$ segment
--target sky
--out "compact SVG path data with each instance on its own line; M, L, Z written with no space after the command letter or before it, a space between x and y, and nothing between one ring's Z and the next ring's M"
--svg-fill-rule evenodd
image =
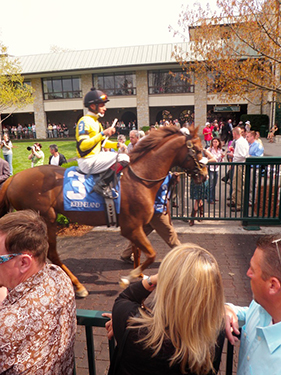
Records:
M8 49L8 53L16 56L37 54L50 52L52 46L57 46L63 49L74 50L80 50L152 44L173 43L183 41L178 37L173 37L173 33L169 31L169 24L176 28L184 0L143 0L139 1L129 0L107 0L103 1L91 0L50 0L46 1L38 0L1 0L0 40ZM191 1L185 0L185 5Z

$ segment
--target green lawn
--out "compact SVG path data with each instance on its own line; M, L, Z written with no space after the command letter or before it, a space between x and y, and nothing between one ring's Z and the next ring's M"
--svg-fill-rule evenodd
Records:
M22 170L27 169L31 167L31 161L27 159L30 153L27 149L28 146L32 146L34 142L31 138L29 141L12 141L13 145L13 164L14 174ZM63 154L66 158L68 160L76 157L76 143L74 139L70 140L66 140L59 141L61 140L45 140L47 141L42 140L38 141L42 144L42 151L44 152L45 156L44 160L44 164L48 164L50 154L49 149L49 145L54 143L58 145L59 152ZM1 149L1 158L3 158L3 154Z
M13 146L13 173L15 174L23 170L27 169L31 167L31 161L27 159L30 152L26 148L33 145L33 139L29 139L31 140L17 141L12 140ZM64 140L56 139L51 140L37 140L42 146L42 150L45 156L44 160L44 164L48 164L50 153L49 149L49 145L53 144L57 144L59 152L65 156L67 160L72 159L77 157L76 150L76 141L73 139L62 139ZM112 137L111 140L116 141L116 137ZM1 149L1 158L4 159L3 154ZM129 139L128 141L125 143L129 143Z

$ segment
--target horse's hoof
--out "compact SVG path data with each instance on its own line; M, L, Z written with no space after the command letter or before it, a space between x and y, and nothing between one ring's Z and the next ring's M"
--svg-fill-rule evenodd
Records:
M124 289L128 287L130 283L129 279L125 277L124 277L120 279L119 283L120 287Z
M75 294L76 296L76 297L80 298L84 298L88 296L89 293L88 292L86 289L87 288L83 288L85 289L77 290Z

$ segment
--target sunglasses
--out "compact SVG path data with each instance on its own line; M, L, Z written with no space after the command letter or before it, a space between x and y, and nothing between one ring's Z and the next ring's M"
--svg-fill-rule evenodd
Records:
M1 255L0 258L0 264L4 263L22 254L20 253L16 253L18 254L13 254Z
M281 241L281 237L280 239L274 240L272 241L273 245L275 242L276 248L276 249L280 263L281 265L281 259L279 247L278 243Z

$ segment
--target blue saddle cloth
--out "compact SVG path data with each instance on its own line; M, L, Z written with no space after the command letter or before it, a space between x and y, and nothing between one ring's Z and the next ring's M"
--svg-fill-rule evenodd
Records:
M78 172L76 166L67 168L64 176L63 188L64 206L65 211L105 211L105 202L103 197L99 195L94 192L91 192L96 180L99 178L99 175L86 175ZM116 188L119 194L119 197L114 200L116 212L118 214L120 213L120 181L118 181L118 185Z

